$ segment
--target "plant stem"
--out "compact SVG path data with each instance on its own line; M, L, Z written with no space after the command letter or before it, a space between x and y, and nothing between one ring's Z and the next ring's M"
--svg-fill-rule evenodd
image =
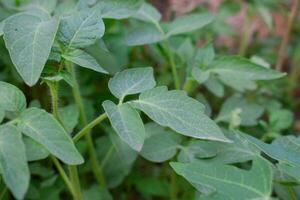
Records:
M293 187L289 186L286 186L286 189L288 194L290 198L290 200L297 200L297 197L294 190L293 191Z
M0 196L0 200L2 200L4 197L7 191L7 187L5 185L3 189L1 192Z
M67 183L65 184L70 184L72 185L72 189L71 191L74 197L74 199L80 200L81 198L81 192L79 180L78 175L77 167L75 166L68 166L70 177L70 181L64 171L63 172L63 173L60 172L61 176L62 174L63 179L68 179L68 182L64 181ZM58 120L60 124L64 127L64 125L59 115L58 108L58 94L57 90L58 90L59 83L54 82L47 82L47 84L49 87L51 95L52 105L53 113L54 117ZM63 170L63 169L57 159L53 156L51 156L56 165L60 167L59 170Z
M75 199L80 200L81 200L81 189L79 179L78 173L77 166L69 165L68 168L69 170L70 180L73 186L74 190L74 195Z
M174 56L171 50L171 46L169 41L167 38L165 43L167 50L167 51L169 62L169 63L171 66L172 73L175 87L176 90L179 90L180 88L180 82L178 74L177 69L174 58ZM166 34L162 28L159 23L155 22L153 22L157 29L164 35L166 35Z
M68 177L63 168L59 162L55 157L51 155L52 156L50 156L59 173L66 185L74 197L75 198L76 196L74 191L73 186L71 182Z
M71 75L73 83L73 88L72 88L75 101L75 102L80 114L80 120L82 125L84 126L88 125L86 115L83 104L82 99L79 88L74 67L71 62L66 62L67 68L69 72ZM101 186L105 187L106 183L101 170L97 157L90 132L91 129L84 134L88 147L90 159L91 159L92 167L93 171L95 175L96 179L100 185Z
M243 29L243 33L240 39L240 41L238 53L240 56L244 56L246 53L247 48L249 44L249 41L251 37L252 32L251 31L251 24L253 16L253 13L249 13L252 12L248 6L249 5L247 5L243 3L243 7L244 7L246 13L245 14Z
M170 199L173 200L177 200L177 177L176 173L172 170L171 171L171 182L170 195Z
M284 60L285 54L286 49L289 41L290 36L294 21L298 12L299 8L300 0L294 0L292 5L291 7L291 11L288 18L287 27L286 32L285 32L279 49L277 62L276 65L276 70L282 71L282 65Z
M172 72L175 88L177 90L181 89L180 88L180 82L178 74L177 69L175 62L173 53L172 53L170 44L168 40L166 42L167 51L169 59L169 62L171 66Z
M107 117L106 113L101 114L99 117L98 117L88 124L80 131L73 137L73 141L76 142L78 141L92 130L92 128L93 128L107 118Z

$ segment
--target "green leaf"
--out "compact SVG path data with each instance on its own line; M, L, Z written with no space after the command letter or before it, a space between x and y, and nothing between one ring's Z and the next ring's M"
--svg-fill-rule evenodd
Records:
M179 17L172 22L170 24L168 28L169 28L167 34L168 37L180 34L188 33L199 29L212 22L215 16L209 13L204 13L202 14L192 14L186 15Z
M145 91L140 95L139 100L132 101L130 104L146 113L152 120L161 125L169 127L179 133L188 136L201 139L213 140L225 142L229 142L229 140L224 136L222 132L216 124L204 114L204 106L198 101L187 96L185 92L176 90L168 91L166 87L158 87L153 89Z
M277 164L277 166L279 169L281 171L294 178L300 183L300 175L299 170L300 172L300 166L293 166L282 163L278 163L280 164Z
M192 71L192 75L195 80L200 84L201 84L205 82L209 79L210 75L210 72L208 71L203 70L197 67L193 67Z
M20 113L21 112L26 108L26 100L24 94L16 87L15 86L5 82L0 81L0 105L4 111Z
M136 94L153 88L156 84L153 74L153 68L149 67L146 67L142 68L136 68L123 70L122 72L118 72L114 77L109 80L108 86L113 95L120 99L122 99L127 95Z
M209 42L202 47L198 49L197 50L195 57L195 62L197 65L198 66L203 67L207 67L211 64L215 57L215 53L214 49L213 44L212 42Z
M85 200L92 200L90 199L97 200L113 200L113 199L107 188L99 187L98 185L94 185L86 189L82 192L82 199Z
M105 127L105 131L108 133L109 137L105 136L97 139L96 142L97 155L99 160L101 160L101 166L109 188L115 187L122 183L122 181L129 173L131 169L133 164L137 157L137 152L128 146L110 127Z
M23 199L27 190L29 185L30 175L26 158L25 152L25 148L24 144L22 140L22 136L18 130L14 126L7 125L0 126L0 139L1 143L0 148L0 168L4 181L7 186L12 192L16 199Z
M132 16L135 18L146 22L150 22L155 24L159 22L160 21L162 17L160 13L155 7L148 3L143 3L140 7L136 14Z
M205 87L211 92L218 97L223 97L224 95L224 87L217 78L216 76L212 75L204 82Z
M300 153L300 137L290 136L286 136L280 137L276 139L270 144L265 143L249 135L244 134L244 137L259 148L262 151L270 157L279 161L283 163L285 163L293 165L300 165L300 157L298 156Z
M229 98L228 98L222 106L221 110L219 114L216 119L217 122L226 122L230 123L232 119L232 115L235 110L240 109L241 113L240 112L241 121L241 125L248 126L252 126L257 124L257 120L264 112L264 108L258 104L249 102L245 99L240 96L233 96Z
M256 83L252 80L249 80L242 77L243 78L238 77L232 78L233 74L221 74L223 75L219 75L218 77L222 83L238 91L243 92L247 90L253 90L257 88L257 87Z
M262 66L255 64L248 60L244 58L242 58L238 56L226 56L218 58L212 63L212 68L209 69L210 71L222 76L224 74L231 76L238 77L239 79L256 80L268 80L280 78L284 76L286 74L270 69L266 68Z
M130 32L128 34L125 39L125 43L129 46L135 46L149 44L156 43L164 40L167 38L165 34L161 32L154 26L150 24L146 24L142 26L136 28Z
M31 12L20 13L12 16L5 20L4 31L4 38L6 46L8 50L13 63L19 73L27 85L31 86L35 84L38 80L41 74L47 60L50 54L51 48L53 44L56 33L58 28L59 22L56 18L51 19L50 17L40 11L29 11Z
M29 10L36 9L40 9L48 12L49 14L53 12L54 11L58 0L33 0L29 3L30 4L25 6L25 9Z
M62 18L59 29L58 34L59 40L67 46L67 47L72 49L77 48L83 48L89 46L93 44L104 35L105 28L100 12L96 9L87 9L80 11L74 11L69 15L63 18Z
M192 141L188 146L184 146L179 155L177 159L181 162L194 162L204 158L206 162L218 164L223 164L240 163L245 162L251 160L256 157L259 156L260 152L258 148L243 137L240 132L231 130L222 130L226 137L232 141L232 143L225 143L214 141Z
M102 15L103 18L120 19L128 18L129 17L135 14L143 2L139 0L101 0L99 3L99 7L101 11Z
M78 123L79 119L79 113L77 108L75 104L70 104L70 105L63 107L59 108L58 111L60 117L65 128L68 133L72 133L74 128L75 128Z
M0 105L0 124L1 124L5 117L5 112L4 107L3 109Z
M77 150L72 140L69 135L65 131L63 127L59 124L52 115L48 113L43 110L35 108L31 108L24 111L21 115L19 120L20 120L18 127L22 133L23 133L37 142L43 145L49 152L57 157L67 164L74 165L82 164L84 162L83 159Z
M86 68L91 69L98 72L107 74L108 72L100 66L96 59L84 51L79 49L77 49L72 51L71 51L66 54L62 55L62 57L69 61L70 61L82 67Z
M0 38L4 33L3 31L4 27L4 21L1 21L0 24Z
M137 111L130 106L129 104L116 105L112 102L110 101L106 101L103 103L103 107L108 116L113 128L123 141L127 143L130 147L137 151L141 151L145 138L145 129L142 120L139 115Z
M269 116L269 122L272 128L272 130L277 131L279 132L288 128L293 124L294 118L294 114L292 111L285 109L277 109L270 111Z
M204 185L207 187L210 187L215 190L215 196L223 199L240 200L241 198L246 199L269 199L272 191L272 186L273 170L268 162L261 158L254 159L252 168L249 171L240 169L234 166L226 165L221 165L209 164L204 162L190 163L186 164L182 163L178 163L172 162L171 165L176 172L177 173L187 179L190 183Z
M49 151L48 151L40 144L35 141L29 137L25 136L23 136L23 141L25 145L27 161L35 161L39 160L44 159L49 156Z
M172 131L168 130L166 130L162 127L158 125L149 123L151 124L146 124L146 132L148 136L144 144L141 152L140 153L144 158L153 162L163 162L172 158L176 153L177 147L180 143L181 139L178 134Z

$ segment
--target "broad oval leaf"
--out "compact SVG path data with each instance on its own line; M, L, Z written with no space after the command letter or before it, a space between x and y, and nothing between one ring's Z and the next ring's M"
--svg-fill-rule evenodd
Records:
M126 45L131 46L135 46L149 44L156 43L164 40L167 38L165 34L161 32L154 26L150 24L145 24L145 25L138 27L133 30L129 32L125 39L125 41Z
M21 113L26 107L26 100L24 95L21 90L20 90L16 87L15 86L5 82L0 81L0 105L4 111Z
M52 115L48 113L43 110L36 108L29 108L23 112L20 116L20 121L18 127L22 133L23 133L37 142L43 145L49 152L57 157L64 162L71 165L76 165L81 164L84 162L82 157L76 148L70 136L66 133L64 129L55 119Z
M215 16L209 13L204 13L202 14L192 14L186 15L179 17L169 24L167 35L169 37L175 35L191 32L201 28L206 25L212 22Z
M19 73L27 85L31 86L35 84L38 80L41 74L47 60L49 56L59 24L59 20L55 18L52 19L44 13L40 11L32 11L14 15L5 20L4 31L4 38L6 46L8 50L13 63Z
M220 129L209 117L204 114L204 106L198 101L187 96L185 92L176 90L168 91L166 87L158 87L153 89L145 91L140 95L139 100L132 101L130 104L144 112L154 121L163 126L169 127L179 133L188 136L201 139L213 140L218 141L229 142L229 140L225 137Z
M143 1L139 0L101 0L98 7L100 8L101 12L103 18L120 19L128 18L129 17L135 14L141 5L142 5Z
M226 56L218 58L212 63L212 68L209 69L209 70L218 74L222 76L223 74L230 75L232 76L249 80L267 80L276 79L284 76L285 74L253 63L247 59L239 57L240 56Z
M142 120L139 115L137 111L130 106L129 104L116 105L112 102L110 101L106 101L103 103L103 107L108 116L113 128L123 141L127 143L130 147L137 151L141 151L145 138L145 129Z
M146 133L148 136L146 139L141 152L140 153L144 158L153 162L163 162L172 158L176 153L177 148L181 140L180 135L179 135L172 131L168 130L166 130L162 127L158 125L154 125L150 123L146 125ZM151 134L154 132L156 134Z
M59 40L65 44L69 48L74 49L79 48L83 48L89 46L93 44L104 35L105 28L100 12L96 9L86 9L88 10L76 11L72 12L71 14L63 18L62 18L59 29L58 34Z
M84 51L79 49L76 49L63 55L61 56L67 60L72 62L82 67L86 68L91 69L98 72L107 74L108 72L100 66L96 59Z
M18 131L16 127L9 125L0 126L0 168L4 181L7 186L12 192L13 195L18 199L23 199L27 190L29 185L30 175L25 152L25 147L23 142L21 133Z
M23 136L23 141L25 145L26 152L26 156L28 161L35 161L39 160L44 159L49 156L50 153L40 144L38 143L34 140L29 137L25 136Z
M5 111L0 105L0 124L1 124L5 117Z
M78 123L79 119L79 112L75 104L71 104L69 105L64 107L60 107L58 110L59 115L64 126L64 127L68 133L72 133L73 129L75 128Z
M180 175L187 179L187 180L193 184L198 184L213 188L215 191L215 195L219 197L218 199L223 199L240 200L242 196L244 200L245 199L269 199L272 191L272 185L273 171L269 163L263 159L258 157L253 161L253 165L250 171L240 169L234 166L227 165L223 165L209 164L204 162L190 163L171 163L172 168Z
M278 163L280 164L277 164L277 166L279 169L279 170L296 179L298 183L299 182L300 184L300 175L299 170L300 172L300 166L298 165L299 166L294 166L282 163Z
M153 68L149 67L145 67L143 68L139 68L127 69L120 72L116 73L114 77L109 80L108 86L113 95L120 99L122 99L127 95L136 94L153 88L156 84L153 74Z
M162 17L158 10L155 7L148 3L143 3L142 5L137 12L133 17L140 20L148 22L154 23L154 24L159 22L160 21Z

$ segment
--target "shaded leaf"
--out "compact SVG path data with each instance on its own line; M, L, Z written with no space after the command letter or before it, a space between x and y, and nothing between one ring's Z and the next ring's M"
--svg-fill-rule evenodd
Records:
M147 126L146 127L146 131L148 136L144 144L141 152L140 153L144 158L153 162L163 162L172 158L176 153L177 148L181 140L180 136L179 135L172 131L168 130L166 130L162 127L158 126L159 125L154 126L151 124ZM155 134L151 133L155 132ZM151 132L150 134L148 133Z
M42 145L38 143L34 140L29 137L25 136L23 136L23 141L25 145L26 152L26 156L28 161L35 161L44 159L49 156L49 151L46 150Z
M70 105L63 107L59 108L58 111L58 112L63 124L64 124L64 127L68 133L72 133L74 128L75 128L78 123L79 119L79 113L77 108L75 104L70 104Z
M162 41L166 39L166 35L158 30L156 27L150 24L147 24L136 28L130 32L128 34L125 39L125 43L130 46L135 46L149 44L156 43Z
M221 196L223 200L224 199L238 200L242 197L245 199L269 199L272 191L272 184L273 172L271 167L268 162L261 158L257 158L253 161L253 165L250 171L240 169L234 166L226 165L221 165L209 164L204 162L190 163L178 163L172 162L171 165L176 172L177 173L185 178L190 182L194 184L198 184L203 185L210 187L215 190L215 195L217 196L212 199L220 199Z
M201 28L206 25L212 22L214 18L214 17L212 14L208 13L205 13L201 14L192 14L186 15L179 17L169 24L167 35L168 37L171 36L191 32Z
M0 81L0 108L1 106L4 111L13 112L15 112L19 114L21 112L26 108L26 100L24 95L21 90L20 90L16 87L15 86L5 82Z
M137 111L130 106L129 104L116 105L112 102L110 101L106 101L103 103L103 107L108 116L113 128L120 137L125 142L132 148L137 151L141 151L145 138L145 131L143 123Z
M20 117L20 121L18 127L22 133L23 133L37 142L43 145L49 152L57 157L67 164L74 165L83 164L83 159L77 150L71 138L65 131L61 125L55 119L52 115L48 113L43 110L35 108L31 108L26 110L22 113Z
M23 199L27 190L29 185L30 173L29 171L25 153L25 147L23 142L21 133L13 126L9 125L0 126L0 139L1 143L0 148L0 168L4 181L7 186L12 192L13 195L18 199Z
M101 0L99 3L99 7L101 11L102 17L105 18L118 19L122 19L127 18L135 14L143 2L139 0Z

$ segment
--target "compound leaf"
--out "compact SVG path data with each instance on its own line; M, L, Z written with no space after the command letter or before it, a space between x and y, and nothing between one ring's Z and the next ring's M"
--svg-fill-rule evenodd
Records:
M134 107L139 109L147 114L152 120L161 125L169 127L179 133L188 136L196 138L203 139L227 142L229 141L223 134L219 127L207 116L204 113L204 106L198 101L187 96L185 92L176 90L168 91L166 87L158 87L153 89L145 91L140 95L139 99L131 102Z

